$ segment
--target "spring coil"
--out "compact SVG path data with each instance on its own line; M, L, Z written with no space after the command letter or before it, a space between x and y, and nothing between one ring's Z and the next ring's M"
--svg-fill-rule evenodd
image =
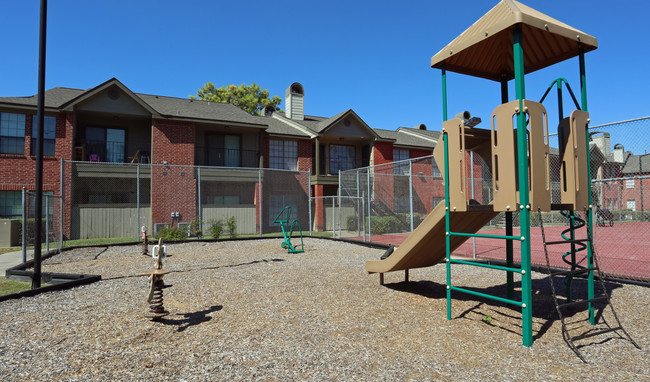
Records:
M562 259L567 265L571 266L571 270L580 269L586 269L586 267L579 264L574 255L581 251L584 251L587 247L586 243L579 242L575 242L573 247L574 251L570 250L566 252L562 255ZM575 232L580 228L584 227L587 223L575 212L573 219L575 224L561 232L562 239L569 241L572 240L571 235L572 233L575 238ZM574 275L572 274L566 276L564 281L567 288L567 297L570 302L571 298L571 285ZM561 215L566 216L569 220L571 219L569 211L560 211Z
M163 301L163 291L159 281L154 284L154 290L153 295L149 303L150 313L158 314L164 312Z

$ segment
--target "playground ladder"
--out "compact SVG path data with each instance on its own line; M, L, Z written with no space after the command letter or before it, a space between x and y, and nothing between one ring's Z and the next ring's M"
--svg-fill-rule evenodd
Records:
M546 241L541 210L538 209L538 214L541 230L544 249L554 303L562 324L562 334L565 341L569 346L583 362L588 363L574 342L580 340L620 330L636 348L641 349L641 348L624 329L616 313L606 289L604 281L604 274L599 268L595 249L593 245L592 234L587 223L587 238L583 239L575 239L556 241ZM603 320L608 327L604 329L592 330L585 333L574 336L570 336L568 325L561 310L586 304L590 305L598 302L602 302L609 306L618 326L612 327ZM568 300L564 303L559 303L553 279L554 276L566 276L570 277L580 274L589 273L592 278L594 272L598 272L602 295L597 297L591 296L584 300L572 301ZM559 244L574 244L590 246L594 262L587 267L583 267L576 264L572 264L572 270L558 271L552 271L548 253L548 246ZM570 282L567 285L567 295L570 295ZM590 218L588 211L585 212L586 219Z

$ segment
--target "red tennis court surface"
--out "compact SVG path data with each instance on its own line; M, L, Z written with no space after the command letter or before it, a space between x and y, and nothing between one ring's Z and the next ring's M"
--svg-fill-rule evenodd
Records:
M602 271L607 275L635 280L650 281L650 238L647 233L650 232L650 222L616 223L613 227L595 227L594 232L597 261ZM505 241L500 239L476 238L476 257L480 259L493 259L505 261ZM533 265L546 266L546 262L540 227L531 227L531 261ZM570 244L548 246L549 259L552 266L557 267L568 267L562 260L562 254L570 250ZM372 235L372 242L400 245L409 234L388 234L386 235ZM563 240L560 235L567 226L551 226L544 229L547 242ZM473 243L471 238L453 253L462 256L473 257ZM485 229L478 232L485 234L505 235L505 229ZM518 263L520 259L520 242L514 241L514 261ZM586 250L576 254L577 259L580 264L586 266ZM586 228L578 229L576 239L586 238ZM516 227L513 234L517 236L519 231ZM441 237L441 246L445 240Z

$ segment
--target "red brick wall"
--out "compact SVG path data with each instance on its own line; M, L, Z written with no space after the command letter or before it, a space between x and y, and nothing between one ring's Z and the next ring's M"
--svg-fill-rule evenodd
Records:
M393 144L390 142L374 142L373 149L373 161L374 165L384 164L393 161Z
M298 160L297 169L300 171L308 171L312 166L312 142L309 140L298 140Z
M196 217L196 182L194 168L195 127L193 123L158 120L153 120L151 158L152 164L163 164L163 160L167 162L167 166L152 166L152 194L151 198L152 212L152 223L172 223L171 212L179 212L181 217L172 222L189 222Z
M31 155L32 135L32 114L26 114L25 131L25 141L23 154L0 154L0 191L20 191L24 187L28 190L35 191L36 157ZM43 157L43 191L52 191L56 196L60 194L61 186L60 159L70 160L72 156L72 144L74 132L72 121L73 113L62 113L56 116L55 145L55 157ZM71 194L70 189L71 167L68 163L65 170L64 189L65 196L63 212L64 226L63 234L66 238L70 236L70 226ZM59 224L57 219L55 224Z

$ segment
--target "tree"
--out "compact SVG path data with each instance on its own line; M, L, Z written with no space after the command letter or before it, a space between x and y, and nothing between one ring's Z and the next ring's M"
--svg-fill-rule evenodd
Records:
M190 96L191 99L197 99L214 102L230 103L253 115L261 115L264 109L268 106L272 106L277 110L281 110L278 106L283 100L277 96L269 97L269 92L267 89L261 90L260 85L253 83L250 85L243 84L239 86L233 85L228 85L224 87L216 88L213 83L207 82L204 86L199 89L196 96Z

